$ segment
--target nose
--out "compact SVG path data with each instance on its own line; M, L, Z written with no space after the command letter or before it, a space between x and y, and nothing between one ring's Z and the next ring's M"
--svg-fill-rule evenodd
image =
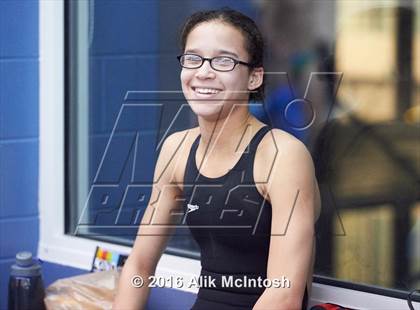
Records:
M210 79L215 77L215 73L213 69L212 69L210 65L210 61L206 59L200 68L196 69L197 70L196 75L197 78L204 79Z

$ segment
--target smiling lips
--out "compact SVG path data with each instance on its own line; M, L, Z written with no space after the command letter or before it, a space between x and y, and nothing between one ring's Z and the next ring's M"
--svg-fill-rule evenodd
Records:
M217 94L221 91L220 89L212 88L194 87L192 87L192 89L196 94L205 95L210 95Z

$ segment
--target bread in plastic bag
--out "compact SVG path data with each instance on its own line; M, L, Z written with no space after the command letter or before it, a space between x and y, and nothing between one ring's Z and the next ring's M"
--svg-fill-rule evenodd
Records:
M118 284L119 272L116 270L111 270L107 271L101 271L63 279L59 279L49 286L46 290L45 304L48 310L82 310L111 309L114 298L116 294L116 289Z

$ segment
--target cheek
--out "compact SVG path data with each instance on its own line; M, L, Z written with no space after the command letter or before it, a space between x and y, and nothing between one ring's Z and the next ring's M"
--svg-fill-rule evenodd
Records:
M191 80L192 76L191 72L186 70L181 70L180 76L181 84L183 88L187 86Z
M241 69L240 71L238 67L234 69L237 70L237 71L225 78L227 78L228 79L230 84L234 85L235 88L240 89L246 89L248 85L248 80L249 76L246 71L242 70Z
M229 89L231 89L238 92L235 93L237 97L243 97L247 95L245 94L247 93L243 92L248 90L248 80L247 75L243 74L244 75L239 75L232 76L226 79L225 80L225 85L229 85Z

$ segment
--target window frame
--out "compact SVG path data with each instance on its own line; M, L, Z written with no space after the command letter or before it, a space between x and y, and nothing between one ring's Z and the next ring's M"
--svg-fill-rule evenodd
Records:
M125 254L130 253L131 247L69 235L65 234L65 173L66 169L65 156L65 95L65 25L66 21L65 10L65 0L45 1L39 0L39 46L40 52L39 75L40 86L39 99L40 118L39 125L39 214L40 222L39 226L40 234L38 248L38 256L43 260L58 264L86 270L90 270L95 248L99 246ZM347 283L338 279L319 276L314 276L311 299L309 305L326 302L331 302L354 308L372 308L391 309L407 307L406 292L391 289L360 284ZM173 255L164 253L155 271L157 276L182 276L186 281L200 274L201 265L199 260ZM413 298L415 307L420 307L420 296ZM185 287L179 290L197 293L197 289ZM171 267L177 266L176 271Z

